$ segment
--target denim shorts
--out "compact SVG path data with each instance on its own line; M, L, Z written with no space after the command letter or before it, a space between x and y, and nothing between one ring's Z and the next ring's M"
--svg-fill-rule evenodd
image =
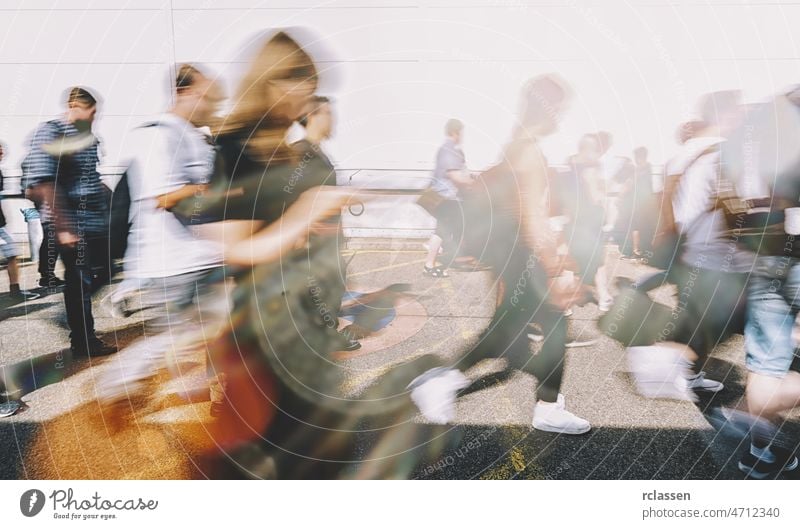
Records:
M4 262L12 258L20 256L19 246L8 233L5 228L0 228L0 256Z
M795 346L792 335L796 316L800 310L800 259L782 256L762 256L757 258L754 270L749 282L748 292L747 320L745 329L746 366L749 371L763 375L781 378L787 374L794 360Z

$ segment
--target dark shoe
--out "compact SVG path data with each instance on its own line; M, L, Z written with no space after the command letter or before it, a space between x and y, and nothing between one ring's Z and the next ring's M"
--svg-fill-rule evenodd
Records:
M107 356L117 352L117 348L104 342L94 336L89 342L89 344L73 344L71 347L73 358L82 358Z
M19 289L21 290L11 291L10 294L13 299L20 301L31 301L40 298L41 296L40 294L25 290Z
M356 340L348 340L347 343L343 349L343 351L354 351L360 349L362 346L360 342Z
M747 477L755 479L776 478L781 474L785 472L790 472L798 468L798 459L794 454L787 450L778 448L771 449L775 456L775 461L770 463L766 462L762 459L758 458L751 453L749 448L738 464L739 469L747 475Z
M336 332L341 336L344 344L339 351L353 351L357 350L361 348L361 343L357 340L353 338L353 334L350 326L349 326Z
M42 288L50 288L55 289L64 286L65 281L55 276L49 278L41 277L38 284Z
M0 403L0 418L8 417L14 415L22 406L19 400L11 400L6 402Z

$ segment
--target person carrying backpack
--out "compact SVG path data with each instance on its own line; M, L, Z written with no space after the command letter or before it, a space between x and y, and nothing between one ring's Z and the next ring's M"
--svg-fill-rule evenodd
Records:
M721 173L722 163L720 149L727 137L738 125L742 116L739 91L724 91L706 95L700 100L699 113L706 126L684 145L683 156L677 160L677 170L682 173L675 183L672 198L674 221L681 241L677 264L676 278L678 288L679 342L688 344L698 357L694 365L696 376L689 380L689 390L717 392L724 388L721 383L704 378L702 368L714 348L733 334L744 332L744 323L747 274L753 266L754 255L737 247L728 233L724 214L717 206L717 199L727 191L727 185Z
M479 219L466 230L465 251L491 266L500 295L492 320L474 345L450 368L430 369L410 383L411 396L426 419L437 424L445 424L454 418L457 393L470 384L463 372L489 357L506 358L511 367L535 376L538 382L532 421L533 429L571 435L584 434L592 428L590 422L568 410L561 389L565 366L567 327L564 311L571 306L586 303L586 290L557 251L557 238L547 223L547 208L549 168L539 145L539 140L556 132L561 114L566 111L572 92L568 85L555 75L544 75L529 80L523 88L519 118L510 143L504 149L501 162L482 174L471 197L465 203L468 218ZM538 353L532 356L527 336L530 324L535 321L542 327L544 339Z
M173 211L179 202L205 190L211 179L215 152L200 128L211 122L224 95L220 85L193 65L185 64L178 67L175 83L175 105L157 119L134 129L128 136L126 161L130 206L129 214L130 226L124 263L125 279L109 297L115 314L125 312L125 302L134 290L139 290L141 304L151 311L147 336L125 348L118 356L119 369L109 370L99 377L97 392L101 399L110 403L125 402L128 397L146 389L143 381L166 365L170 354L193 352L196 345L202 341L203 326L219 320L227 309L224 291L223 252L222 245L197 233L192 218L185 218Z
M696 392L716 393L724 389L724 383L707 378L703 369L714 348L734 334L744 332L747 273L752 268L754 255L739 248L730 236L723 211L718 206L719 199L729 190L722 176L720 148L741 119L740 95L736 90L709 94L700 100L699 111L703 125L683 145L679 153L667 165L653 245L653 264L667 272L647 279L633 288L641 292L660 286L667 278L677 286L677 302L668 318L658 323L664 327L655 330L650 322L643 322L642 331L649 335L648 343L628 348L628 358L639 392L653 398L680 398L694 401ZM670 347L675 343L689 346L689 352L683 347Z

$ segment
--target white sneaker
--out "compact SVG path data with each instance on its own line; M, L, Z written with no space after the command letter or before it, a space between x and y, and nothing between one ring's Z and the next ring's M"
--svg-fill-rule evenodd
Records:
M577 348L588 347L596 344L598 340L596 339L587 339L583 340L579 339L568 340L564 347L568 348Z
M543 341L544 339L544 335L537 332L532 332L527 334L527 338L531 341L535 343L538 343Z
M457 392L469 386L470 380L457 369L437 368L428 371L413 380L408 387L411 391L411 398L418 408L425 419L434 424L446 424L455 418L455 404Z
M591 346L596 344L598 340L596 339L588 339L584 340L578 339L571 339L566 342L565 347L568 348L578 348ZM544 341L544 335L537 332L531 332L527 334L527 339L534 343L540 343Z
M693 376L687 377L687 386L690 390L716 393L724 389L724 384L717 381L705 378L705 372L702 371Z
M573 435L579 435L587 432L592 428L589 422L573 414L565 409L565 399L563 395L559 394L556 403L546 403L539 400L534 409L533 426L536 430Z
M600 312L607 312L612 308L614 299L612 298L608 298L598 301L597 305Z
M690 363L677 351L670 347L656 344L651 346L640 346L630 347L626 349L628 363L638 394L648 398L671 399L696 402L697 398L690 386L689 380L693 375Z

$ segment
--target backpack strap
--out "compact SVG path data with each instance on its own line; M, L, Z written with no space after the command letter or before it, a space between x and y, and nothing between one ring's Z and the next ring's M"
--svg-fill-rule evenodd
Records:
M684 166L682 170L676 173L668 173L665 168L665 173L663 189L660 194L659 215L657 226L653 239L654 246L659 241L666 237L675 235L678 231L675 224L673 201L674 196L684 174L701 159L705 156L719 151L719 145L714 145L698 153L689 163Z

